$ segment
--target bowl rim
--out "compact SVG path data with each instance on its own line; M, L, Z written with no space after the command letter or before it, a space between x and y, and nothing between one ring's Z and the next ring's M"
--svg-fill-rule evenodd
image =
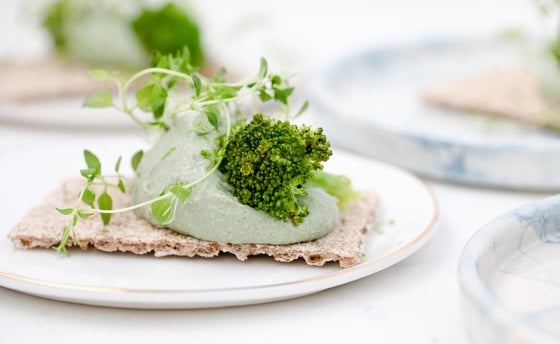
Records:
M479 272L479 262L478 258L493 246L496 240L508 231L508 224L519 223L514 215L524 211L539 209L548 209L552 207L560 208L560 195L556 195L533 202L528 203L517 208L508 211L491 220L480 227L476 232L467 242L461 252L458 264L457 277L464 300L476 307L497 327L502 331L513 330L517 333L521 333L528 338L534 339L541 343L557 343L558 339L551 334L543 331L530 323L523 320L523 312L514 311L498 300L490 289L488 285Z

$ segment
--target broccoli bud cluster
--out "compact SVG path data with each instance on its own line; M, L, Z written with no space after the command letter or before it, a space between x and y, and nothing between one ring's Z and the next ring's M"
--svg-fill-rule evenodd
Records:
M275 120L261 114L256 114L252 121L235 132L231 137L225 151L225 155L219 167L226 180L233 188L233 193L241 203L266 212L275 218L285 221L290 221L296 225L302 222L309 212L306 206L299 201L298 196L307 194L304 188L304 184L312 175L313 171L323 169L322 162L327 161L332 154L329 143L321 128L313 129L305 125L297 126L285 121Z

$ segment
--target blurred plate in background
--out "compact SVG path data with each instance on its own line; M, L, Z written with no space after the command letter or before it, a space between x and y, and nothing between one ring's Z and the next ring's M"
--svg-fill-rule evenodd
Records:
M135 128L136 124L132 121L123 113L115 109L110 108L106 109L99 109L83 108L82 104L86 96L82 97L63 98L50 100L44 100L26 103L0 104L0 125L3 123L21 125L33 126L45 128L49 127L53 128L87 130L119 130Z
M523 64L522 53L515 47L498 41L479 42L448 40L441 40L418 45L392 47L362 52L337 61L315 74L310 83L311 99L327 132L336 144L362 154L394 163L426 176L456 182L517 189L560 190L560 136L552 132L507 120L426 107L422 102L421 92L427 88L449 80L460 78L506 66L516 67Z

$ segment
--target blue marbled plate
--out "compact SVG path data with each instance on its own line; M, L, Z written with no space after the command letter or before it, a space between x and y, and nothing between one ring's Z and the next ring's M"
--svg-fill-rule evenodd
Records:
M555 196L517 209L503 215L482 227L471 239L463 250L459 264L459 278L465 301L466 317L471 338L478 343L560 343L560 196Z
M508 120L426 107L419 96L423 89L443 82L498 68L515 67L524 63L524 58L518 48L495 42L439 41L416 46L394 47L366 51L350 56L322 69L312 77L309 86L312 103L321 123L335 144L365 155L399 165L427 176L457 182L517 189L560 190L560 134Z

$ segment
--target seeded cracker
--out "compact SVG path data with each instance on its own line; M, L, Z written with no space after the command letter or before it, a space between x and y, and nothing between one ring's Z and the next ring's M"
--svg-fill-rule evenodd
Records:
M244 244L233 244L204 241L169 230L155 227L131 212L114 214L105 232L101 220L96 216L80 221L76 228L76 234L82 245L92 246L99 250L109 252L120 251L141 254L153 253L157 257L172 255L192 257L196 256L213 257L223 252L232 254L242 261L253 255L268 255L281 262L290 262L302 257L308 265L321 266L330 261L336 261L343 267L348 267L359 263L368 232L369 225L373 223L378 202L376 197L372 192L363 194L361 199L355 202L352 207L340 215L337 228L324 237L310 242L288 245ZM76 195L83 185L81 180L72 180L66 182L46 199L44 203L32 209L13 229L8 236L17 248L47 248L56 246L60 241L62 229L67 222L67 218L59 214L54 208L68 204L74 204L76 200L64 195ZM113 198L114 206L119 207L126 207L132 202L130 193L122 194L115 192ZM77 246L77 242L71 242L71 246Z

